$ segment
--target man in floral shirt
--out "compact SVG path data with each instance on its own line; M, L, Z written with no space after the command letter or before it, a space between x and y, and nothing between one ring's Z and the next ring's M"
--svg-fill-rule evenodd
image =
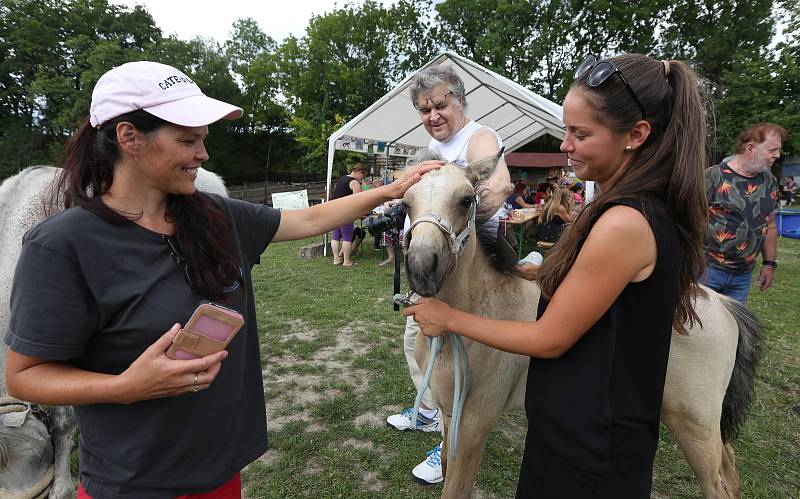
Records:
M740 134L737 139L736 154L732 160L706 169L706 185L709 202L709 227L705 245L706 269L700 280L703 284L742 303L746 302L749 291L752 273L759 251L763 256L758 282L761 289L765 290L771 286L777 266L777 231L775 221L775 213L779 207L778 194L778 182L769 169L779 156L782 143L788 134L781 126L768 123L758 123Z

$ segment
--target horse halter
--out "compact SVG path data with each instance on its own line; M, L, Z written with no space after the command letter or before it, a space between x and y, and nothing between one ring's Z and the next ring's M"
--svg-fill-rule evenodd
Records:
M447 237L452 255L458 255L466 243L475 224L476 207L478 203L478 197L475 195L469 209L467 225L457 236L450 223L438 216L429 213L420 217L411 224L407 232L407 237L404 238L404 249L408 250L411 232L418 224L426 222L436 225Z

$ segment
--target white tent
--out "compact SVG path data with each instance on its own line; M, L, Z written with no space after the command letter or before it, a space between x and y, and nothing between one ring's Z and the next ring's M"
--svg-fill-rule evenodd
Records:
M562 107L540 96L518 84L452 52L444 52L422 67L443 64L452 66L464 81L467 104L466 113L470 118L497 131L502 138L507 152L511 152L544 134L549 134L559 139L563 138ZM330 188L334 154L336 149L366 152L371 144L373 150L391 155L411 156L420 148L427 147L431 138L423 127L418 113L411 103L408 88L415 72L372 105L332 134L329 138L326 193L330 194Z

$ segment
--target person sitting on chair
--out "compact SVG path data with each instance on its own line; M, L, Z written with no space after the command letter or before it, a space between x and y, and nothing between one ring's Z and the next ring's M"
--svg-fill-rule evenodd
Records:
M533 208L534 205L527 203L524 198L524 193L526 189L527 185L525 181L520 180L516 182L513 192L509 195L506 201L513 209L529 208Z
M549 243L550 246L557 241L567 224L573 223L572 211L574 206L573 193L564 187L557 187L550 199L546 202L539 219L537 240L540 242Z

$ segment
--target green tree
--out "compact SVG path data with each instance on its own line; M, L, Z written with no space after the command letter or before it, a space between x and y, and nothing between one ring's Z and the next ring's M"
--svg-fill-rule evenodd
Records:
M427 26L418 19L427 2L402 1L395 7L385 8L371 0L359 6L347 5L311 19L305 36L300 39L291 36L281 44L279 70L282 75L282 91L293 114L292 130L305 153L301 159L300 166L308 171L324 171L326 160L327 136L320 135L319 129L330 129L340 115L344 120L352 118L383 96L408 68L419 63L420 56L409 57L406 53L390 53L389 48L409 50L414 47L432 51L432 46L423 35Z
M757 60L764 57L764 52L773 37L775 21L772 15L774 0L723 0L712 2L700 0L679 0L671 3L665 14L665 18L661 25L660 52L666 56L682 60L693 61L701 74L715 84L723 81L723 72L734 71L743 59Z
M653 27L665 8L665 0L650 0L642 2L613 2L606 0L577 1L544 0L448 0L436 6L438 24L437 33L444 46L519 83L528 87L552 100L561 101L572 78L574 68L587 53L602 57L623 52L648 52L655 44Z
M234 23L230 40L226 43L225 50L233 71L237 76L243 87L243 125L253 144L261 153L256 155L258 164L262 165L263 177L268 180L270 168L274 163L277 152L279 163L288 160L285 135L289 114L283 103L280 88L279 62L276 41L264 33L254 19L240 19Z
M785 12L790 14L784 33L784 41L777 43L771 51L762 50L764 56L752 57L745 51L729 64L730 69L724 69L719 87L717 141L717 159L733 152L735 137L745 128L757 122L771 122L779 124L789 131L789 137L782 149L789 154L797 154L800 150L797 135L800 131L800 58L800 13L797 9L797 1L785 2Z
M139 6L130 11L123 7L109 5L106 0L0 0L0 175L5 176L36 162L52 162L61 144L87 114L91 89L101 74L112 66L140 57L145 46L160 38L160 32L147 12Z

